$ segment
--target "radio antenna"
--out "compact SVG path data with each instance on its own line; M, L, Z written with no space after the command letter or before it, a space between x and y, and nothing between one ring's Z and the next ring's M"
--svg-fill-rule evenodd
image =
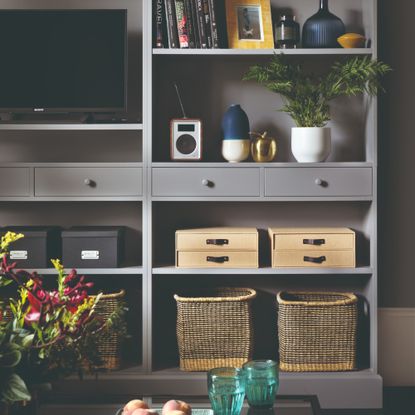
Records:
M183 115L183 118L187 118L187 116L186 116L182 100L180 94L179 89L176 83L174 83L174 85L178 99Z

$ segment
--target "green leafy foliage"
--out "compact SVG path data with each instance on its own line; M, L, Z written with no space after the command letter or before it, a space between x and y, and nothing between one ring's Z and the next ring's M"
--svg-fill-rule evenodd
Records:
M373 97L381 89L380 78L392 69L389 66L379 61L373 60L368 57L356 57L343 62L335 62L327 74L322 76L307 73L301 64L290 61L285 55L275 55L270 62L264 65L257 65L250 67L243 79L256 81L271 91L280 94L286 103L280 110L289 114L298 127L324 127L330 119L330 101L341 96L353 96L365 93Z

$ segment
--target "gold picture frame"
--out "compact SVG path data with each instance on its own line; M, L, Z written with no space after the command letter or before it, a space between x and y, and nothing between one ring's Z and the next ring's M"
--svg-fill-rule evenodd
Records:
M270 0L226 0L226 14L228 41L229 48L254 49L274 49L274 44L271 9Z

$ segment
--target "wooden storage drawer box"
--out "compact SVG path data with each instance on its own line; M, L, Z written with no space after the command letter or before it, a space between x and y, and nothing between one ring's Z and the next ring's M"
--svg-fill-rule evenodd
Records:
M271 241L272 267L355 267L355 232L347 228L269 228L269 234Z
M162 197L234 197L238 196L243 197L255 197L260 195L260 174L259 169L247 168L201 168L190 167L186 168L152 168L152 195Z
M57 168L53 167L43 168L35 168L35 196L63 197L136 197L142 195L142 169L131 167L84 167L80 168L68 167Z
M196 229L180 230L176 231L176 267L185 268L258 268L258 231L254 228L204 228Z

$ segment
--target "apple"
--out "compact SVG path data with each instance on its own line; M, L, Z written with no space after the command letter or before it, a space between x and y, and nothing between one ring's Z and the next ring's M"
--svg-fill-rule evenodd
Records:
M131 415L157 415L157 411L146 408L138 408L134 410L129 414Z
M169 415L181 415L179 414L172 414L173 411L177 411L182 412L186 415L191 415L192 410L189 404L183 401L177 400L168 400L163 406L162 410L162 414L165 415L169 412Z
M130 401L124 406L123 410L123 414L125 415L129 415L133 412L138 409L149 409L148 405L143 401L138 399L135 399ZM135 414L138 415L146 415L144 414Z

